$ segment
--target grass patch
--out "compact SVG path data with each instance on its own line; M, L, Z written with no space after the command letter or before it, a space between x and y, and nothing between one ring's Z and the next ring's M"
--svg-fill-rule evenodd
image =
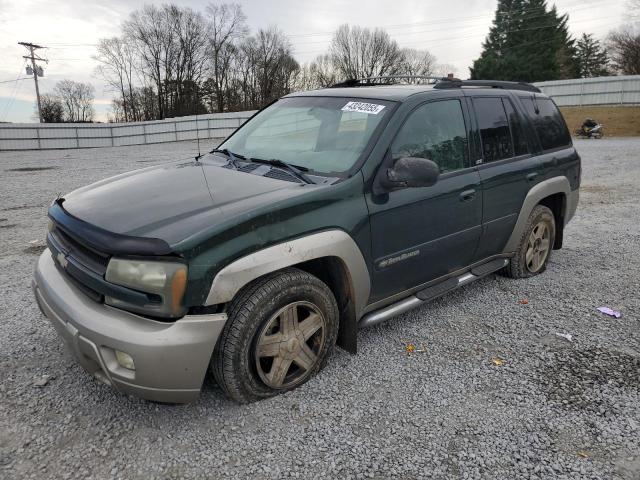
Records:
M584 106L580 107L559 107L572 134L576 129L580 128L585 118L592 117L595 121L604 125L604 137L613 136L617 137L628 136L640 136L640 106Z

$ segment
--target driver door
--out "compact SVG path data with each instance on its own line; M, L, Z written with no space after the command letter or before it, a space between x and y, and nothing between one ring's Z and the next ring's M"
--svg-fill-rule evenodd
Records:
M419 157L431 159L440 167L440 176L436 184L430 187L400 189L383 195L367 194L370 219L373 263L372 270L373 283L370 301L374 302L446 275L471 264L481 234L482 202L479 174L470 161L469 152L470 124L465 103L457 98L432 101L419 106L410 113L392 143L389 153L396 160L402 157Z

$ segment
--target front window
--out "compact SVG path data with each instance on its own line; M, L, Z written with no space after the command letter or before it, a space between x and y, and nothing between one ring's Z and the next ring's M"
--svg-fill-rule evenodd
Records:
M391 147L391 152L394 159L398 159L402 157L417 157L432 160L439 166L441 174L466 168L468 164L468 150L467 131L461 104L458 99L436 101L422 105L412 112L396 137Z
M347 172L359 159L377 127L390 112L393 103L389 101L346 98L320 97L291 97L280 100L255 116L218 148L249 158L276 159L320 173L337 174Z

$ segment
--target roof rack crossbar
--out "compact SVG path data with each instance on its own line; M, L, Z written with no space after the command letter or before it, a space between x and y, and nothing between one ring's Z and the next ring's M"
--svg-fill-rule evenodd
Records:
M390 75L386 76L376 76L357 79L349 79L332 85L331 88L347 87L370 86L393 84L392 79L419 80L430 80L434 82L431 84L436 84L440 82L458 82L462 81L456 78L415 75Z
M501 81L487 80L455 80L450 82L437 83L433 88L440 89L470 87L484 87L505 89L525 91L541 93L541 90L537 87L531 84L524 82Z

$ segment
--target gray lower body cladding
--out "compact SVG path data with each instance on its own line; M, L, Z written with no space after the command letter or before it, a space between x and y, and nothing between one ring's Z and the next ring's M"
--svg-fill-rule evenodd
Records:
M206 373L216 341L226 321L226 314L187 316L174 322L155 321L96 302L75 287L56 266L49 250L45 250L39 259L34 276L33 288L40 309L51 322L73 356L84 369L101 381L112 386L119 391L155 401L173 403L187 403L197 398ZM122 367L116 357L116 349L132 357L136 369L132 370Z

